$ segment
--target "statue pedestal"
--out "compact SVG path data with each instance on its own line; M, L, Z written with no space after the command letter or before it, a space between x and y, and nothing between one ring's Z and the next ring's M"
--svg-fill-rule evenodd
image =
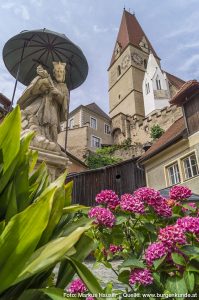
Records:
M56 152L47 150L47 149L38 148L33 146L30 146L31 149L34 150L38 151L38 157L37 164L39 164L44 161L46 164L49 171L51 181L53 181L58 177L65 171L67 170L68 165L72 164L67 157L65 153Z

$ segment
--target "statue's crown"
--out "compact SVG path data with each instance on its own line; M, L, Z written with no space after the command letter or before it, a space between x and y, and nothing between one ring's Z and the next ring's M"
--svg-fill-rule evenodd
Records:
M54 67L58 66L64 69L66 68L66 63L58 62L53 62L53 65Z

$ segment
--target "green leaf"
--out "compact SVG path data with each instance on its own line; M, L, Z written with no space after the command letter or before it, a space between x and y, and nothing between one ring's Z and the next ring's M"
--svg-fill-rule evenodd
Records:
M73 185L73 181L69 182L65 185L65 205L63 206L67 206L71 205L72 199L72 193Z
M64 187L63 185L62 187L58 188L54 196L51 213L48 225L43 233L42 237L40 241L39 246L43 245L44 244L49 241L56 226L60 220L61 219L64 203L64 198L65 194Z
M0 143L3 156L3 168L4 174L6 171L13 162L16 156L19 151L20 143L21 118L21 115L20 110L18 105L13 111L6 116L4 120L0 125Z
M29 194L29 162L27 158L28 157L26 157L23 162L16 171L15 176L15 187L17 203L18 210L19 212L23 210L30 204L28 200Z
M191 206L187 203L188 204L183 204L182 206L192 212L194 212L198 209Z
M199 256L199 248L195 246L187 245L182 247L181 246L181 251L185 254L191 256L189 255L194 256Z
M174 262L175 263L179 265L185 266L186 264L186 262L183 256L177 253L172 253L171 256L172 254L172 258Z
M119 273L118 280L123 283L128 284L129 283L130 271L131 270L123 270L123 271Z
M5 227L5 221L6 220L0 222L0 235L1 235Z
M80 211L85 210L87 211L89 208L89 207L82 205L72 205L70 206L64 207L63 210L63 214L73 213L82 210Z
M8 201L8 205L6 213L6 221L8 222L11 218L12 217L16 214L17 214L18 211L16 197L16 192L15 187L12 181L8 186L6 190L7 191L7 195L4 195L9 199Z
M121 268L125 267L129 267L133 268L131 267L138 268L144 268L146 267L143 262L135 258L129 258L123 262L120 266Z
M144 226L147 230L148 231L154 233L156 230L156 228L153 224L149 223L145 223Z
M159 259L155 260L153 263L155 270L157 270L159 266L163 263L167 255L165 255Z
M53 234L53 238L57 237L58 236L66 236L73 232L75 230L79 227L85 226L89 224L92 224L93 221L89 219L88 218L83 216L79 219L75 221L74 221L69 224L68 223L67 219L66 218L66 223L61 220Z
M193 260L187 265L186 269L187 271L192 272L199 273L199 265L197 261Z
M24 291L24 293L17 299L20 300L30 300L41 299L40 297L41 295L45 295L48 296L48 299L57 300L62 300L66 299L64 296L64 291L60 289L51 288L48 288L44 289L31 289ZM76 296L75 298L73 297L72 299L76 299ZM44 299L43 296L42 299Z
M116 221L116 225L119 225L126 222L127 221L127 217L123 216L118 216L120 217L117 217Z
M162 285L160 274L157 272L153 272L153 275L154 281L159 288L162 289L163 287L163 283Z
M54 195L55 189L51 189L45 196L40 198L37 203L30 206L27 209L11 218L4 230L0 238L0 270L1 268L0 277L0 292L4 291L8 287L13 284L17 276L22 270L26 262L35 249L43 231L47 225L51 209L52 201Z
M41 272L49 268L54 266L56 263L60 261L60 260L68 250L74 246L79 239L82 234L88 229L88 225L87 227L81 227L77 229L72 233L69 236L56 239L43 246L35 251L32 255L27 261L25 266L23 270L16 279L15 284L21 281Z
M103 293L103 290L99 284L96 278L86 266L80 262L76 260L71 258L67 258L71 264L75 269L79 276L85 284L90 292L93 294L98 294ZM104 299L100 297L99 297L96 298L102 300Z
M76 248L76 252L74 256L72 258L81 262L89 255L92 250L94 250L95 246L94 242L91 238L84 234L84 236L83 234L75 247ZM75 271L74 269L68 261L67 259L61 262L57 278L56 286L62 288L63 288L69 284L69 283L72 279L75 273Z
M29 173L32 173L35 167L38 157L38 152L35 150L30 150L30 154L29 165Z
M171 293L186 294L188 291L184 278L180 278L180 277L175 276L173 277L169 277L166 282L165 288ZM179 297L178 299L180 299ZM181 299L183 299L182 297Z
M195 283L195 280L194 273L186 271L185 271L183 275L185 282L187 287L190 292L193 292Z

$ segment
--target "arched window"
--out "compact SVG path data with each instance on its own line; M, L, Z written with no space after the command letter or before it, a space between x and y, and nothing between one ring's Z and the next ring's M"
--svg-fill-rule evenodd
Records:
M149 94L150 92L150 87L148 82L145 82L145 88L146 94Z
M120 65L118 65L117 69L117 73L119 77L121 74L121 69Z
M147 61L148 60L144 59L144 67L146 70L147 66Z
M161 81L158 75L157 74L156 80L156 84L157 90L161 90Z

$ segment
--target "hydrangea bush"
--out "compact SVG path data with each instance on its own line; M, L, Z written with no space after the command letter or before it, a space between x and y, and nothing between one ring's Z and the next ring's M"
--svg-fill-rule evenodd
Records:
M193 294L199 292L199 215L197 205L187 201L192 194L190 189L184 186L173 186L170 191L170 199L166 199L157 191L151 188L144 187L137 190L132 194L124 194L119 198L114 191L108 190L103 191L96 196L97 207L91 208L87 216L92 219L94 227L90 233L98 246L94 253L95 261L103 263L105 267L110 268L116 273L120 282L124 284L124 290L131 292L136 292L140 293L140 299L142 293L176 294ZM117 270L113 268L112 262L114 258L118 258L122 261Z

